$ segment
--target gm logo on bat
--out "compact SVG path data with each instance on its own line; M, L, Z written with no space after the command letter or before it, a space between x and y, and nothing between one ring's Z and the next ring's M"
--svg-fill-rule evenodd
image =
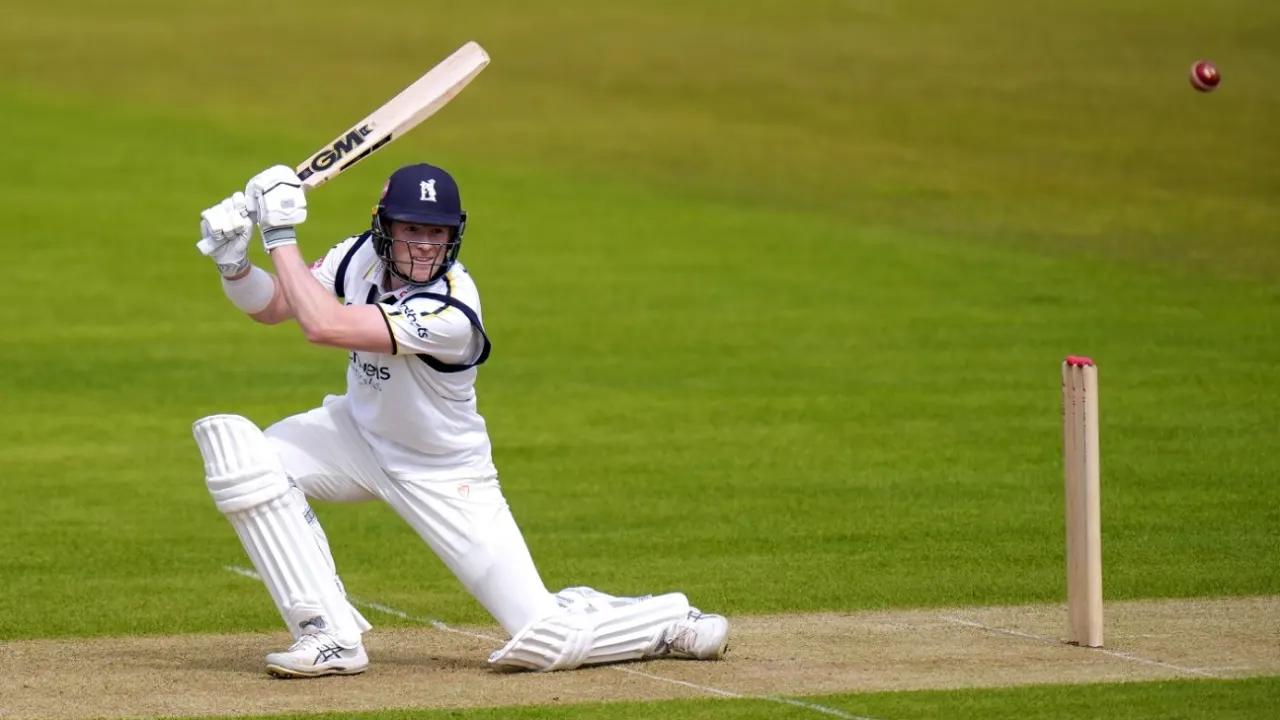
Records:
M372 129L368 123L353 129L344 136L338 139L329 147L313 156L307 164L306 172L299 179L305 179L313 173L325 170L331 167L354 149L363 144L365 138L372 134Z

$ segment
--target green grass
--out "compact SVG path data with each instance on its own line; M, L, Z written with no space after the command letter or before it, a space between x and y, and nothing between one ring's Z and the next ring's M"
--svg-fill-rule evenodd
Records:
M1089 685L1045 685L998 689L870 693L775 699L750 699L568 705L465 710L255 716L244 720L436 720L455 717L459 720L484 720L490 718L555 718L567 720L607 716L613 720L659 717L674 720L705 717L713 710L716 717L743 720L758 718L816 718L831 714L786 701L795 701L856 717L901 720L940 718L995 720L1072 720L1083 717L1104 717L1116 720L1138 720L1150 718L1165 720L1197 720L1208 717L1224 720L1267 717L1280 699L1280 678L1262 678L1246 680L1210 681L1201 680Z
M899 720L938 717L996 720L1042 720L1090 717L1104 717L1115 720L1216 718L1220 720L1267 717L1280 699L1280 678L1258 678L1248 680L1210 681L1202 680L1090 685L1050 685L1015 688L875 694L821 698L816 701L855 714Z
M1107 596L1116 598L1276 592L1276 550L1275 458L1262 451L1280 412L1255 398L1263 388L1280 386L1274 293L1262 284L1157 272L1099 260L953 243L944 238L673 196L639 186L508 171L472 196L477 219L467 257L483 289L496 350L480 387L508 492L550 585L589 582L624 592L681 587L705 605L743 612L1052 600L1062 597L1057 361L1068 352L1092 352L1103 366ZM51 242L30 251L32 266L75 268L76 297L50 301L47 315L7 303L11 371L5 379L14 442L6 451L10 546L31 549L9 560L25 581L0 597L0 637L267 628L275 623L257 588L220 571L242 553L205 495L187 427L199 415L234 409L265 423L308 407L340 387L342 356L303 346L294 328L260 328L235 317L182 231L192 201L113 182L48 215L45 234L71 239L77 226L123 225L107 244ZM352 591L454 622L484 618L395 517L378 506L321 508ZM213 167L227 147L253 146L250 136L168 117L176 138L205 137L200 147L155 139L160 122L130 112L98 115L124 165L95 171L145 174L151 152ZM66 151L89 153L94 140L64 132L74 110L10 98L11 109L33 119L19 140L34 155L64 134ZM349 229L321 193L313 227L319 248ZM571 224L531 222L547 206L576 208ZM17 278L18 297L39 296L46 277L37 271ZM56 199L60 175L28 180L27 192ZM631 228L641 218L666 218L658 244ZM89 612L68 613L62 599L88 591L95 600ZM211 583L227 603L204 602ZM141 587L162 583L138 608Z
M1075 3L1054 10L1008 2L869 4L828 1L796 7L765 3L562 4L537 14L516 3L429 9L419 3L380 3L377 14L337 4L301 14L280 2L233 14L217 3L38 3L9 11L0 32L0 105L9 171L0 176L0 243L10 264L1 297L0 466L0 639L270 629L279 623L261 588L221 569L244 555L205 493L188 423L210 412L237 411L266 424L341 390L342 354L306 347L296 329L255 327L222 300L212 268L193 251L198 212L268 164L302 158L468 37L481 40L495 63L437 118L314 195L302 243L310 257L361 226L384 176L398 165L427 157L456 171L472 221L463 257L480 283L495 351L479 386L506 492L549 585L587 583L620 593L682 588L700 605L736 613L1056 601L1064 595L1057 363L1067 353L1091 353L1101 365L1105 590L1108 599L1280 593L1280 457L1275 450L1280 374L1280 90L1280 10L1269 2ZM374 506L318 507L352 593L453 623L487 618L393 514ZM1224 85L1208 97L1190 91L1184 73L1201 54L1220 63ZM1152 686L1152 697L1174 697L1185 685Z

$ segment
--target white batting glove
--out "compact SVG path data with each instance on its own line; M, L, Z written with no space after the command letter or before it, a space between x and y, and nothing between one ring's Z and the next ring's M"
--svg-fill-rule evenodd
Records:
M296 244L296 233L295 226L304 222L307 216L306 200L301 181L292 168L278 164L253 177L247 184L245 192L250 216L256 221L262 230L263 244L268 253L277 247L289 244Z
M213 259L222 275L231 276L241 273L248 267L248 244L252 233L253 223L248 214L244 193L237 192L201 213L201 240L195 245L201 253Z

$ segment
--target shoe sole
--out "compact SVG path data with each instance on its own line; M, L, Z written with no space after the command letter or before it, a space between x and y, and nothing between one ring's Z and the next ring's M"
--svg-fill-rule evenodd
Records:
M314 671L302 671L275 664L268 664L266 668L269 675L281 679L298 679L322 677L329 675L354 675L364 673L368 666L356 667L332 667Z

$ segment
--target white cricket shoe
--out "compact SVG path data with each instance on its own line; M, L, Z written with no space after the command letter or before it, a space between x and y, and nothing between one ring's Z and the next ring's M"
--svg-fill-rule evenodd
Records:
M729 634L729 624L726 618L719 614L702 613L695 608L690 610L686 619L676 622L666 630L664 639L665 655L700 660L717 660L722 658L727 650Z
M361 642L353 648L344 648L328 633L303 634L287 651L268 654L266 660L268 673L279 678L306 678L330 675L352 675L364 672L368 666L368 658Z

